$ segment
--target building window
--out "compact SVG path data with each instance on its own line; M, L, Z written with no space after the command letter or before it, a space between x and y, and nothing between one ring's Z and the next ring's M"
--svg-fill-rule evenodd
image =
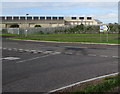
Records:
M25 20L25 17L20 17L20 20Z
M78 18L76 17L72 17L72 20L76 20Z
M87 17L87 20L92 20L92 17Z
M5 20L5 17L0 17L2 20Z
M53 17L53 20L57 20L57 17Z
M38 17L33 17L34 20L38 20Z
M51 20L51 17L46 17L47 20Z
M64 17L59 17L59 20L64 20Z
M32 20L32 17L27 17L27 20Z
M40 20L45 20L45 17L40 17Z
M7 20L12 20L12 17L7 17Z
M13 17L13 20L19 20L19 17Z
M84 20L84 17L79 17L80 20Z

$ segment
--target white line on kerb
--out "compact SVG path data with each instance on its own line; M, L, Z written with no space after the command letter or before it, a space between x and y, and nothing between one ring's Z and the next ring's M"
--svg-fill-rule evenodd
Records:
M116 73L114 73L106 75L101 76L94 78L82 81L69 85L63 87L53 90L49 91L48 93L56 92L57 91L68 88L73 86L87 82L91 81L102 78L110 76L116 75L120 72Z

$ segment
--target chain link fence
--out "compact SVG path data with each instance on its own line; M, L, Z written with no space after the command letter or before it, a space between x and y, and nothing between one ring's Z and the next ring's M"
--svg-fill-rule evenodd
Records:
M98 26L84 26L80 25L78 26L63 26L59 27L61 26L57 27L41 27L27 28L2 28L2 33L16 34L20 35L21 34L51 34L58 33L56 34L63 33L76 33L80 34L89 33L99 33L100 29L99 31L100 27ZM113 27L115 28L111 28L109 32L110 33L119 33L119 31L118 27Z

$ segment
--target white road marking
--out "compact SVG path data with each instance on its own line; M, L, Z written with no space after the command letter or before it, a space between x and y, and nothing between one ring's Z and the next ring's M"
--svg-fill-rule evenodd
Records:
M49 54L53 52L54 51L46 51L42 53L46 54Z
M6 58L2 58L0 59L7 60L12 60L21 59L17 57L4 57Z
M50 54L53 54L51 55L61 54L61 52L55 52Z
M40 57L37 57L29 59L16 62L16 63L20 63L28 61L32 61L33 60L42 58L54 55L55 55L57 54L53 54L51 55L50 53L49 55L45 55Z
M24 50L25 52L29 52L29 50Z
M6 50L8 48L3 48L3 50Z
M100 55L100 57L109 57L106 55Z
M76 85L80 84L91 81L98 79L99 79L110 76L117 75L119 73L114 73L106 75L105 75L94 78L82 81L74 83L70 85L65 86L54 90L49 91L49 93L55 92L61 90L71 87L75 86Z
M33 53L37 51L36 50L32 50L29 52Z
M19 51L23 51L23 49L18 49Z
M118 58L118 56L111 56L114 58Z
M65 54L70 55L74 54L71 52L65 52Z
M42 53L44 51L37 51L38 53Z
M17 48L13 48L13 50L17 50Z
M10 51L13 49L9 48L7 49Z
M88 56L96 56L98 55L92 54L88 54Z
M36 51L34 52L32 53L39 53Z

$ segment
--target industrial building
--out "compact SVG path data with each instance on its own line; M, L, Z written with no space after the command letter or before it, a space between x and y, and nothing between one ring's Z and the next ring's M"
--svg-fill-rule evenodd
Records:
M102 22L93 18L94 17L72 17L68 16L67 18L67 16L63 17L59 16L2 16L1 18L0 16L0 21L1 19L2 23L0 23L0 28L9 28L13 25L18 25L19 28L24 28L35 27L35 25L41 25L43 27L54 27L58 26L73 25L78 25L82 24L87 25L98 25L102 24Z

